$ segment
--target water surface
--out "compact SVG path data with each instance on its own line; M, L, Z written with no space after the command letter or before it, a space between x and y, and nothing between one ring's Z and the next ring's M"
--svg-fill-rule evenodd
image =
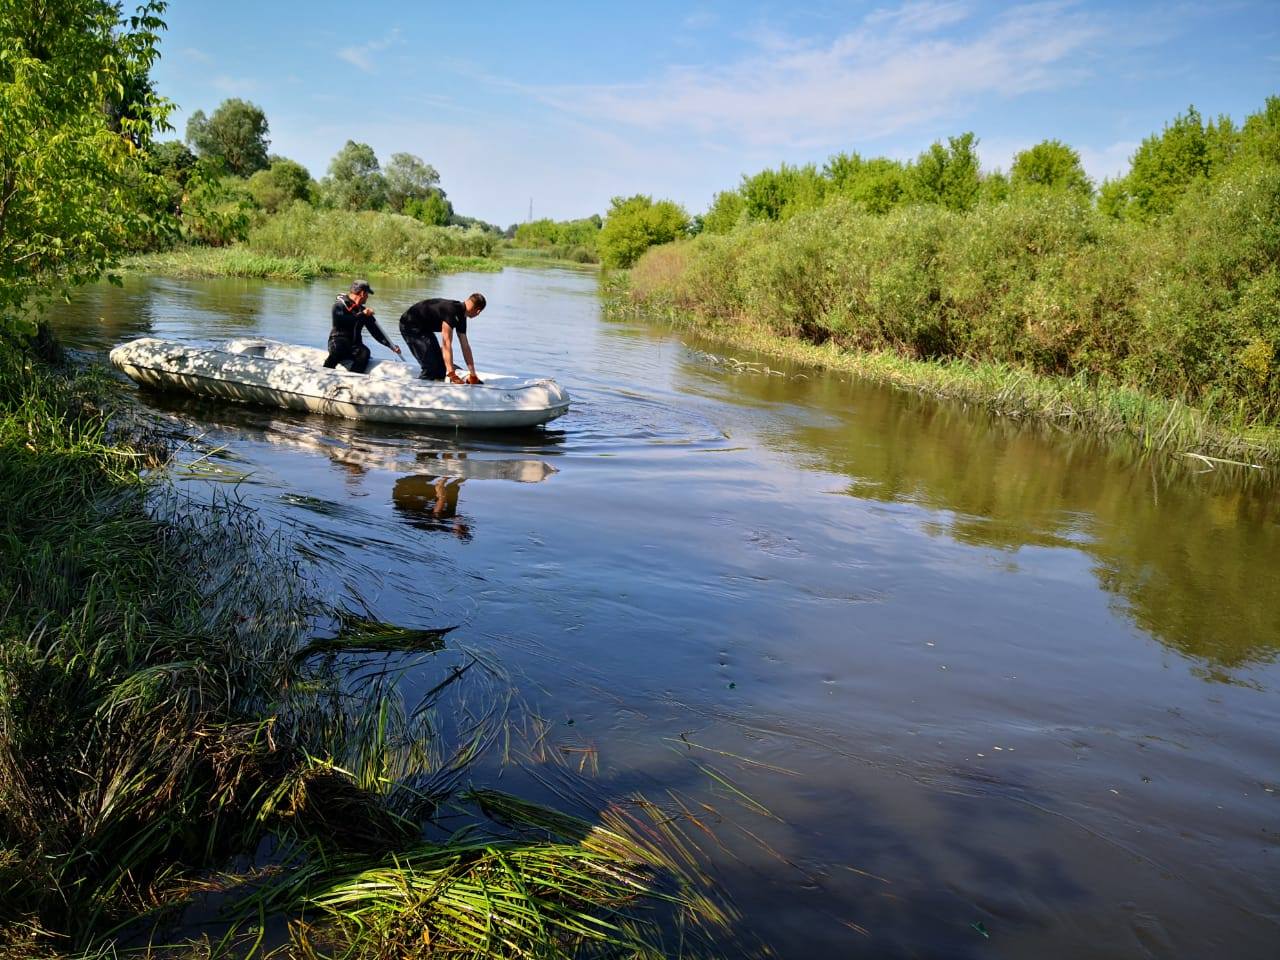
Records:
M1280 667L1280 518L1274 486L1138 463L1080 436L1018 425L953 405L745 356L733 359L656 327L604 320L593 274L511 268L499 275L455 275L413 286L382 280L372 304L389 319L420 297L485 292L490 304L470 333L480 368L554 375L575 397L572 412L544 429L508 434L418 431L142 393L142 401L187 432L201 457L190 473L232 487L300 545L338 600L358 595L379 617L409 626L458 626L448 638L501 659L549 726L546 744L578 757L602 798L675 793L705 820L704 855L741 910L741 933L787 957L995 957L1276 956L1280 937ZM330 286L148 278L90 290L55 319L65 343L94 353L130 336L221 338L252 333L322 346L326 336ZM540 780L508 770L502 785L538 796Z

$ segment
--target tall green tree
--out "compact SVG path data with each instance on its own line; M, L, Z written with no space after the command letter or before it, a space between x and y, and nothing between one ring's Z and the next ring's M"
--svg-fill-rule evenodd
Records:
M351 210L367 210L380 209L385 205L387 196L387 184L374 151L370 145L348 140L330 163L328 176L322 184L326 199L337 208Z
M248 192L257 206L271 213L277 212L296 200L308 200L312 195L315 185L306 167L295 161L279 156L272 158L269 168L254 173L249 179L247 185Z
M949 137L947 147L937 141L915 161L906 174L906 196L912 202L937 204L959 211L971 210L977 203L981 188L980 165L976 150L978 141L973 133L968 132L956 137Z
M436 189L431 191L424 198L410 198L404 205L403 213L429 225L442 226L450 224L454 217L454 210L452 204L447 198L443 190Z
M1227 166L1236 152L1240 134L1227 116L1215 122L1205 122L1195 107L1191 106L1164 128L1160 134L1147 137L1134 154L1128 176L1104 185L1100 205L1106 213L1138 220L1148 220L1168 214L1183 195L1196 183L1204 183Z
M1084 170L1078 153L1068 145L1056 139L1041 142L1015 155L1009 178L1009 184L1014 189L1040 188L1063 191L1087 197L1093 194L1092 183Z
M415 155L402 152L393 154L385 168L386 200L388 207L395 212L404 212L406 203L411 200L424 201L437 189L440 177L436 169Z
M246 177L268 166L269 126L264 112L259 106L243 100L232 98L221 103L210 118L199 109L189 118L186 130L186 140L200 157L221 161L229 172L237 176Z
M119 5L107 0L0 0L0 187L0 330L31 329L41 305L75 285L99 278L126 251L145 238L173 227L163 178L149 166L146 150L156 129L165 129L170 106L142 82L156 59L164 2L144 2L133 16L123 17Z
M602 263L609 267L629 267L651 246L669 242L687 233L690 225L689 216L683 208L671 201L654 201L650 196L636 195L629 198L615 197L599 234L598 247Z

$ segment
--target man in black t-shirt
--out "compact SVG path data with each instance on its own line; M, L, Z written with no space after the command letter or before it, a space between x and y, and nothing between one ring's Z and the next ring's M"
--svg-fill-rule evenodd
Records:
M447 380L452 383L480 384L467 334L467 321L479 314L487 305L483 294L473 293L464 302L437 298L420 301L404 312L400 318L400 330L411 351L421 366L420 378L428 380ZM453 361L452 340L456 331L469 372L465 381L457 375ZM444 351L434 335L440 332Z
M363 327L379 342L400 356L400 348L391 343L375 321L373 311L364 305L368 298L373 292L367 281L357 280L352 283L349 294L339 295L333 305L331 329L328 341L329 354L324 363L324 367L332 369L339 363L344 363L351 372L364 373L370 360L370 351L363 342L361 332Z

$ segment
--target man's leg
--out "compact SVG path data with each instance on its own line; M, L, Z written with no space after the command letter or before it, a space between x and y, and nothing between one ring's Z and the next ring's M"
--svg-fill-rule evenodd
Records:
M352 357L349 369L353 372L362 374L366 372L371 356L371 352L367 345L360 343L355 346L352 350Z
M428 331L407 331L402 325L401 333L421 368L420 379L439 380L444 379L445 371L442 351L434 334Z
M334 369L339 362L345 361L351 357L351 343L346 337L331 337L328 342L329 353L323 364L325 368Z

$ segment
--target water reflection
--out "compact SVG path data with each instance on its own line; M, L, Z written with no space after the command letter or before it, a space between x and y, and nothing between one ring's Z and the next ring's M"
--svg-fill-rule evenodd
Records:
M1029 547L1081 549L1094 560L1093 574L1129 619L1171 649L1205 662L1208 675L1273 659L1280 650L1280 579L1259 569L1259 558L1280 556L1280 507L1271 488L1239 476L1200 476L1166 461L1116 467L1125 451L1080 433L1033 428L1009 419L978 415L962 406L826 377L731 376L690 359L682 372L715 394L730 386L734 395L767 407L802 407L804 416L782 418L761 433L767 443L818 469L848 478L838 491L860 499L921 505L931 510L924 529L962 543L1015 553Z
M393 507L398 515L411 526L424 531L451 533L464 542L472 540L472 521L458 514L458 499L464 479L457 477L414 475L399 478L395 483L392 494Z

